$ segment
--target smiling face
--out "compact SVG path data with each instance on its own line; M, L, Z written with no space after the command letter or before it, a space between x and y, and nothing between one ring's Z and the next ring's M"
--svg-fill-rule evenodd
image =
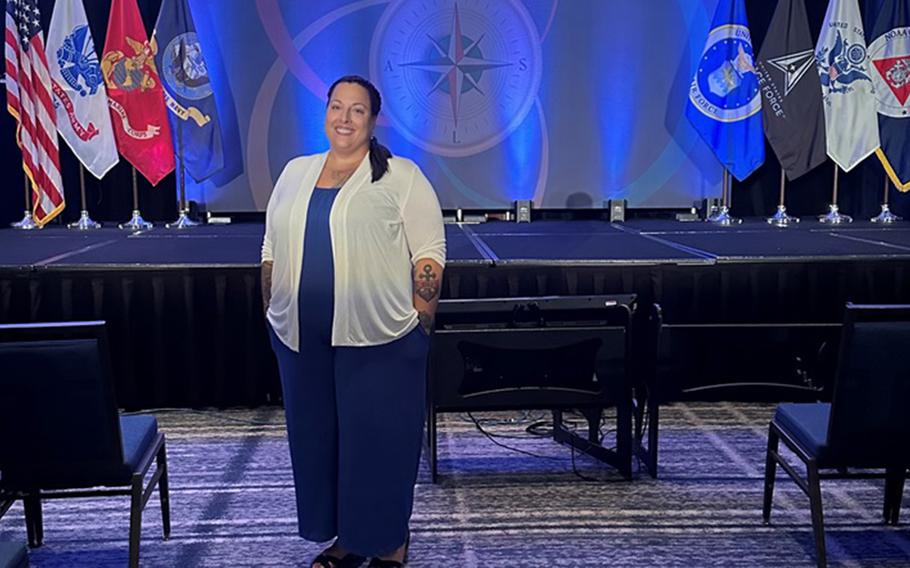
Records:
M325 130L332 150L340 153L349 154L361 151L367 152L375 124L375 119L371 114L371 110L369 94L365 88L355 83L342 82L337 85L331 94L328 104L325 117Z

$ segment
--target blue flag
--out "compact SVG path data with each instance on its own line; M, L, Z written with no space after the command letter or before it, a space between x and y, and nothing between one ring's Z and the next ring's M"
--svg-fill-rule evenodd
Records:
M871 21L871 31L868 35L868 53L870 72L875 92L881 147L876 153L891 180L900 191L910 191L910 0L872 0L867 7L867 15Z
M691 123L728 171L741 182L764 162L764 145L762 119L761 85L755 68L752 44L743 0L720 0L716 10L706 44L690 87L686 115Z
M163 0L153 36L153 42L156 46L155 60L163 84L176 157L182 161L187 171L197 181L203 180L222 169L224 164L222 141L215 100L205 61L187 0Z

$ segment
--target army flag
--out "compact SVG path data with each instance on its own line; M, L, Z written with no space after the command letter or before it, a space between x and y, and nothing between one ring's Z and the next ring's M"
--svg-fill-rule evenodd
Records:
M871 28L868 50L870 65L869 70L874 88L881 146L876 153L892 182L902 191L910 191L910 0L879 0L879 8Z
M153 36L157 64L162 80L170 124L178 159L182 160L187 171L197 181L203 180L223 168L224 162L220 129L214 95L202 49L187 0L163 0Z
M48 61L57 116L57 130L83 165L97 178L102 178L119 160L107 102L107 94L102 76L100 63L88 24L82 0L58 0L55 5L50 24L47 42Z
M762 130L762 106L759 79L754 65L752 44L743 0L719 0L703 52L689 89L689 98L686 109L686 116L726 169L739 180L743 180L764 162L764 142Z
M102 72L108 91L109 107L119 152L154 186L174 169L174 156L163 93L151 46L142 23L136 0L112 0L106 41L101 63Z
M880 144L872 82L869 72L865 36L857 0L830 0L816 48L816 61L822 88L826 126L827 153L842 170L849 171L876 150Z
M757 68L762 91L763 117L765 133L781 165L791 181L826 161L825 125L820 81L815 68L815 54L803 0L779 0L757 61Z

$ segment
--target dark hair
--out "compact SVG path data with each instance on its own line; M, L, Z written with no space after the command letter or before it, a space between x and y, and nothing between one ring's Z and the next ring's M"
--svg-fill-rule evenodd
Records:
M367 91L370 101L371 116L374 118L378 115L381 108L381 97L377 88L368 80L362 76L354 75L346 75L336 80L329 89L327 98L331 100L332 95L336 86L341 83L353 83L361 86ZM392 155L389 149L378 142L375 136L371 136L369 144L369 153L372 172L372 183L383 177L387 172L389 168L388 162Z

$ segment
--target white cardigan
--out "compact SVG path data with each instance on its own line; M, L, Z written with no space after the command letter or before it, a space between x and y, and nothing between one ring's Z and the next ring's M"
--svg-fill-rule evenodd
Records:
M390 158L388 174L371 184L371 168L368 155L340 190L334 203L329 220L334 264L334 306L332 346L367 346L384 344L404 336L418 325L418 315L413 306L413 263L421 259L431 259L444 266L446 255L445 235L440 207L433 188L415 163L403 158ZM273 262L271 296L267 317L277 336L292 350L299 351L298 293L301 274L304 238L309 201L328 153L293 158L285 167L277 181L267 207L266 226L261 259Z

